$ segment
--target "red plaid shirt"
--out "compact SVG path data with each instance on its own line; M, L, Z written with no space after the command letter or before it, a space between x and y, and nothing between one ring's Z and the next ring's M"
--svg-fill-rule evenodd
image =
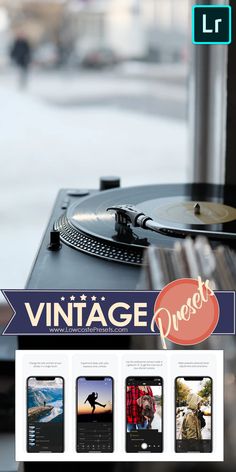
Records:
M147 392L140 390L138 386L129 386L128 388L127 386L126 399L126 409L127 423L138 424L138 423L142 423L143 419L141 415L141 409L138 405L137 403L137 399L142 396L147 395L153 397L153 393L151 387L147 386Z

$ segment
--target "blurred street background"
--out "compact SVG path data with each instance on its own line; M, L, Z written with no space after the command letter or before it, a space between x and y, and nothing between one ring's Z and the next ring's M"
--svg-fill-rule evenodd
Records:
M169 182L183 182L187 180L188 172L187 135L188 129L189 31L189 0L0 0L0 188L1 192L0 209L1 226L0 247L0 288L24 288L30 270L58 190L63 187L98 188L100 175L120 175L124 186ZM8 459L13 460L14 435L6 443L12 450L8 452L4 436L0 440L1 471L11 470ZM2 337L0 345L0 360L13 359L17 339ZM1 294L0 297L0 332L7 321L9 312Z
M1 220L0 287L23 288L51 210L57 191L62 187L81 187L98 188L99 175L121 175L123 186L170 182L183 182L187 180L188 172L187 136L188 118L189 38L189 0L0 0L0 150L1 168L0 177L1 199L0 208ZM27 67L22 67L17 61L17 47L24 42L30 51Z

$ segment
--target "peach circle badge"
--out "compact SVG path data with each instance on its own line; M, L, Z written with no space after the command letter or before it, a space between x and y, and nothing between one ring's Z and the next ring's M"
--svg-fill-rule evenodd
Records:
M219 308L218 301L214 292L210 287L209 281L202 281L201 276L196 279L189 279L185 278L176 280L166 285L157 298L154 307L154 315L152 321L151 329L154 331L154 324L157 324L160 332L163 348L166 349L166 339L180 345L194 345L203 341L209 337L215 329L218 323L219 317Z

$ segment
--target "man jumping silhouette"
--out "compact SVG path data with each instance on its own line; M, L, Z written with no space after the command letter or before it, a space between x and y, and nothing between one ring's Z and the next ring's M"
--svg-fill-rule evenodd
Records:
M88 401L90 405L92 408L92 414L94 413L96 406L97 405L98 405L104 408L106 407L106 403L105 405L100 403L96 401L98 397L98 393L92 392L93 393L89 394L87 398L84 402L84 404Z

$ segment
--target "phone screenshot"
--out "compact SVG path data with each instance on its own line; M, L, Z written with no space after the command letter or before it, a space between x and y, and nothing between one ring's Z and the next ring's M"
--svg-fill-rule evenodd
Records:
M48 452L64 452L64 379L61 377L29 377L27 380L27 452L33 453Z
M175 448L176 452L195 452L208 453L212 452L212 379L209 377L178 377L175 381L175 418L176 444Z
M157 453L163 451L163 381L161 377L128 377L126 380L126 452L153 452Z
M105 452L103 453L113 452L113 379L110 377L79 377L77 380L76 396L77 400L76 412L77 416L77 452Z

